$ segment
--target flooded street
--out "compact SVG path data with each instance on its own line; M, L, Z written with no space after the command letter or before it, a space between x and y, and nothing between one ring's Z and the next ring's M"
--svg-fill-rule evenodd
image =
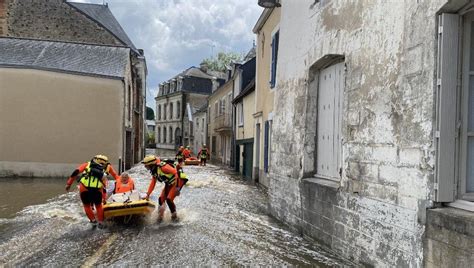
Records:
M186 166L185 171L191 180L176 200L179 222L171 222L168 208L163 223L156 224L157 210L149 218L127 225L111 222L107 222L108 228L92 230L83 211L77 191L65 194L63 190L66 181L57 180L48 189L38 188L36 204L27 206L16 214L2 212L0 220L0 265L43 266L47 265L64 266L121 265L204 265L208 266L235 265L269 265L314 266L319 267L351 265L298 236L267 215L268 201L265 194L254 186L246 184L218 166L209 165L206 167ZM149 183L149 175L143 167L138 166L129 171L140 191L146 191ZM10 184L3 179L0 183L3 196L10 196L22 193L19 188L13 192L5 190ZM152 195L155 201L160 192L162 185L157 185ZM5 202L14 202L21 206L20 200L26 200L26 197L9 199ZM40 199L41 192L50 191L52 198ZM61 194L51 194L61 188Z

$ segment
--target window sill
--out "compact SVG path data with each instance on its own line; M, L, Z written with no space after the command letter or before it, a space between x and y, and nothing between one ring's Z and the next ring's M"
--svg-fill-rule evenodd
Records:
M446 204L450 207L456 208L472 212L474 212L474 202L472 202L464 200L457 200L454 202L453 202Z
M327 187L334 188L332 189L338 190L341 186L340 182L325 178L321 178L321 177L316 176L312 178L307 178L303 179L303 181L318 184Z
M243 128L244 127L243 123L242 125L238 125L239 128Z

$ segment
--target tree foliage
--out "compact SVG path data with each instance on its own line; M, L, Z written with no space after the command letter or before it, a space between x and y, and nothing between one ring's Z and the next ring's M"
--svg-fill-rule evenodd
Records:
M209 58L204 59L201 63L202 65L203 63L207 64L209 70L218 71L222 72L226 70L226 66L231 65L229 64L233 61L239 61L242 59L242 55L239 54L234 52L219 52L216 56Z
M146 120L155 120L155 117L153 109L147 106L146 109Z

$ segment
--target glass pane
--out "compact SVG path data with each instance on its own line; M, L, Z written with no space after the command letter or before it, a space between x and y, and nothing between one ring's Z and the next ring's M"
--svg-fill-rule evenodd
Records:
M468 131L474 131L474 75L471 75L470 78L469 86L468 99L468 117L467 115L468 123Z
M471 21L471 26L470 43L470 63L469 67L470 66L469 70L472 71L474 71L474 20L472 23Z
M474 192L474 137L470 137L468 138L467 157L467 163L466 168L467 166L466 183L466 193L470 193Z

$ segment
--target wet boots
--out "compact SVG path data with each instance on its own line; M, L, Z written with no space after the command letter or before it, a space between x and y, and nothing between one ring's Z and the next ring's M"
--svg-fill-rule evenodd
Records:
M177 212L175 212L171 214L171 217L172 221L178 221Z
M159 207L159 209L157 223L161 223L163 220L164 215L166 207L163 205Z

